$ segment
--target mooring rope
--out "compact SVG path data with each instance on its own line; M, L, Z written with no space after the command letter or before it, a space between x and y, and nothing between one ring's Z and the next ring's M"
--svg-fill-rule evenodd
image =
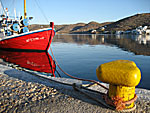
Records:
M108 92L109 89L100 83L94 80L84 79L75 77L69 74L62 69L58 63L54 55L51 46L50 48L51 52L55 62L59 69L66 75L74 79L80 80L82 81L86 81L90 82L95 83L107 90L107 94L106 94L99 92L102 96L104 99L104 101L100 101L83 92L84 91L80 91L77 87L73 85L73 88L82 93L86 95L92 99L111 109L124 112L128 112L132 111L136 109L136 105L134 105L134 107L127 109L125 109L125 105L133 103L137 98L136 93L133 99L127 101L123 101L123 99L122 97L120 101L109 99ZM86 87L82 87L82 86L81 84L81 88L88 90L87 89ZM109 103L114 103L112 104ZM114 98L116 98L115 96ZM114 104L115 103L117 104Z
M99 85L105 89L107 90L109 89L100 83L94 80L84 79L76 77L73 76L64 71L60 66L57 61L54 55L51 47L50 48L51 52L55 62L59 69L66 75L74 79L81 80L82 81L86 81L95 83Z

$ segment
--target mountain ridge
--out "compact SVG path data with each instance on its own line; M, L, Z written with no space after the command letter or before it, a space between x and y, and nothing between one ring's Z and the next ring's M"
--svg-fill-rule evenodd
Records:
M150 26L150 13L144 13L140 14L136 14L119 20L115 22L106 22L100 23L93 21L92 21L88 23L83 23L69 24L59 25L55 25L55 29L57 34L86 34L91 33L91 30L96 30L98 34L99 33L102 33L102 28L105 28L105 31L110 31L108 32L117 31L122 31L131 30L136 28L140 26ZM48 25L44 25L32 24L34 25L30 25L29 28L30 30L34 30L42 28L47 28L50 26Z

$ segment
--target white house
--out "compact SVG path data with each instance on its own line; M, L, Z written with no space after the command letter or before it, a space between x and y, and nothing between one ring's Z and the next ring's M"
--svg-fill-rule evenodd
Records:
M91 32L92 34L96 34L96 30L92 30Z
M150 27L146 26L142 27L143 26L140 26L135 29L131 31L133 35L134 34L140 35L143 34L150 34Z
M116 35L118 35L123 34L123 31L116 31Z

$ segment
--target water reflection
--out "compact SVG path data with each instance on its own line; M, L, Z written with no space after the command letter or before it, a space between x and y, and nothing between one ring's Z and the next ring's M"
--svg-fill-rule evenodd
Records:
M85 44L93 45L104 44L105 39L104 41L105 35L99 35L93 34L91 35L56 35L54 39L53 38L53 42L59 42L70 43Z
M51 73L49 74L54 74L56 67L56 66L52 58L49 53L45 52L22 52L8 51L0 50L0 58L1 58L5 61L11 63L12 63L19 66L20 67L21 67L31 70L40 72Z
M91 35L56 35L53 41L56 42L73 43L82 44L97 45L101 44L108 45L115 45L123 49L124 50L130 51L136 53L134 54L143 55L150 55L150 35L99 35L93 34Z
M142 36L144 35L137 35L135 39L139 44L148 45L150 46L150 35Z
M146 55L150 55L150 45L148 36L141 35L140 37L137 35L98 35L95 34L91 35L56 35L53 41L52 46L53 51L58 62L65 71L77 77L82 78L90 79L94 80L98 80L96 76L96 71L95 71L98 66L104 63L112 61L121 59L134 61L136 64L140 69L142 74L142 78L140 83L138 87L143 88L150 89L150 81L149 83L150 77L150 68L149 70L150 62L150 56L143 56ZM146 44L140 43L139 39L142 40L146 39L146 43L143 41ZM133 51L136 54L142 54L140 55L135 55L134 56ZM63 75L61 75L65 77L67 76ZM132 52L128 52L128 51L132 51Z

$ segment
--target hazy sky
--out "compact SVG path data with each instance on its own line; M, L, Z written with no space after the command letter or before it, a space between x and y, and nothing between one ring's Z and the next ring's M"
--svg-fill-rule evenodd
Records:
M29 16L33 16L34 18L31 23L41 23L45 24L49 21L54 21L56 25L57 24L70 24L82 22L87 23L91 21L95 21L100 23L103 22L112 21L116 21L125 17L126 17L139 13L150 13L150 0L26 0L27 2L27 15ZM5 9L7 6L9 10L11 15L14 15L14 7L15 7L17 11L17 15L19 15L19 11L22 16L23 12L23 0L1 0L4 5Z

